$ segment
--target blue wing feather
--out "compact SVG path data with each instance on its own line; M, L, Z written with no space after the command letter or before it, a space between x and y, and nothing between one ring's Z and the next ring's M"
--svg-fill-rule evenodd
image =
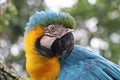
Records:
M96 53L90 51L83 47L76 45L75 45L73 50L70 56L66 59L65 60L62 56L60 59L61 68L60 73L58 77L58 80L120 80L120 67L117 65L109 61L101 56L96 54Z

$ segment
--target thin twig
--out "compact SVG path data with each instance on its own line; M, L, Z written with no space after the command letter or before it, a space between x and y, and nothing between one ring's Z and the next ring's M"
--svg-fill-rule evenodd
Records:
M16 79L16 77L11 74L4 69L4 68L5 67L1 68L0 69L1 72L2 70L3 74L6 74L10 77L14 79Z

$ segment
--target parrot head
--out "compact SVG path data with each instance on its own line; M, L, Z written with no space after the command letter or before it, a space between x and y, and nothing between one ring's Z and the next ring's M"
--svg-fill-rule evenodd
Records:
M59 73L60 69L59 58L65 50L65 53L66 51L64 58L68 57L72 50L74 44L74 40L72 32L73 32L73 28L75 27L75 21L73 17L66 13L61 12L43 11L39 11L41 12L36 12L35 14L31 16L25 28L25 32L24 41L25 45L24 46L25 50L26 62L26 69L32 78L34 80L56 80L57 77Z
M66 54L65 57L68 57L71 52L73 48L74 42L73 33L72 35L73 29L75 26L75 21L73 17L66 13L60 12L44 11L40 11L42 12L37 12L32 16L30 17L29 21L26 26L25 29L25 36L29 37L26 43L31 41L31 42L32 43L27 43L32 45L30 46L33 46L33 48L36 52L45 57L53 57L57 56L59 57L65 50ZM30 40L34 40L32 41Z

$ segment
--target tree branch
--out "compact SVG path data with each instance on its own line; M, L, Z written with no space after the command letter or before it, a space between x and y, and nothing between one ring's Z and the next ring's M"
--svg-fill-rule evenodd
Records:
M14 80L19 80L17 77L17 76L12 75L12 73L7 71L5 68L5 66L0 63L0 71L2 74L1 75L5 78L3 79L8 80L7 77L9 77L13 79Z

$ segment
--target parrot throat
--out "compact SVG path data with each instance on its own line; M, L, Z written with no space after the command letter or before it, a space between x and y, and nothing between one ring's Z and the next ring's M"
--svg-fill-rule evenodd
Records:
M46 46L42 46L40 43L40 41L42 37L37 39L35 46L36 46L36 51L42 55L42 56L47 57L53 57L62 55L63 52L66 51L66 55L64 56L65 58L69 56L73 48L74 42L74 38L72 33L70 32L60 38L58 38L52 43L54 44L52 44L50 49L45 47Z
M31 76L32 80L56 80L56 79L58 75L60 70L60 66L59 61L57 57L49 58L43 57L45 56L39 55L41 54L37 51L36 50L35 43L36 45L36 39L38 39L41 35L42 37L43 32L43 28L39 26L37 26L37 27L25 35L24 42L25 44L24 49L25 47L25 51L26 55L25 53L26 61L26 69L30 76Z

